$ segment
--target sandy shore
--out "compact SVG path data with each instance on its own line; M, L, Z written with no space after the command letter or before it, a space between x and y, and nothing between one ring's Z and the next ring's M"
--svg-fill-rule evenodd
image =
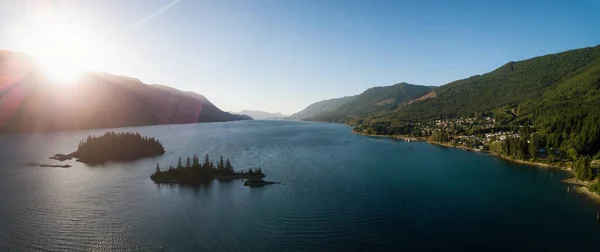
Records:
M589 190L587 187L583 186L574 186L574 190L575 189L577 193L579 193L583 194L587 196L595 202L599 204L600 204L600 195Z
M488 153L487 151L483 151L478 149L470 148L470 147L454 145L450 144L444 143L435 142L427 141L427 143L440 146L449 147L453 148L462 149L468 151L484 153Z

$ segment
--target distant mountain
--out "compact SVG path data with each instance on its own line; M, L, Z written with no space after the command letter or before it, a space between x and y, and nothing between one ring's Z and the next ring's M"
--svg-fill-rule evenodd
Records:
M247 115L251 117L255 120L279 120L283 119L288 116L280 113L271 113L263 111L251 110L244 110L237 113L240 114Z
M328 105L328 109L312 110L316 112L299 119L332 122L345 122L351 118L362 117L383 113L388 113L404 105L411 100L423 96L431 91L432 87L409 84L404 82L390 86L376 87L371 88L356 96L328 100L316 103L311 105L306 109L298 113L302 113L312 107L321 108L318 106L323 104Z
M317 102L310 105L301 111L295 113L286 119L299 120L305 120L317 116L317 115L332 111L345 104L353 100L357 96L350 96L348 97L336 98Z
M135 78L99 73L86 73L77 83L67 86L56 85L42 75L33 62L26 55L12 52L0 51L0 132L68 130L166 124L178 124L204 122L216 122L240 120L251 120L249 116L231 114L222 111L203 96L192 92L185 92L162 85L148 85Z

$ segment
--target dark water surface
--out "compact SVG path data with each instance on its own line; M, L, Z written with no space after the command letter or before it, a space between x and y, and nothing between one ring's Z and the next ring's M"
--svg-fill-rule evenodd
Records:
M595 220L598 206L583 196L568 190L559 180L566 175L554 170L508 163L491 156L419 143L407 143L352 134L346 125L274 121L248 121L242 122L158 126L118 129L114 131L133 131L158 138L168 151L164 156L132 162L92 166L70 161L71 168L45 168L24 166L26 162L56 163L46 158L56 153L66 153L76 149L79 140L90 134L101 134L107 130L98 130L0 136L0 251L25 251L34 250L67 251L109 250L118 251L297 251L520 250L561 251L600 247L600 223ZM240 181L214 183L201 187L157 186L148 178L159 162L162 167L176 163L178 156L206 154L229 157L236 169L260 166L270 180L283 183L260 188L243 187Z

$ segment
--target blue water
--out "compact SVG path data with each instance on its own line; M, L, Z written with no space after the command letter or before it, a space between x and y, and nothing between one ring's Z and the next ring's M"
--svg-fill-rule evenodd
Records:
M97 130L0 136L0 251L27 251L31 250L72 251L108 250L119 251L400 251L421 250L436 251L518 250L561 251L585 248L597 249L600 241L600 223L595 220L599 206L584 196L569 191L559 180L565 176L559 171L509 163L491 156L421 143L409 143L352 134L346 125L275 121L247 121L241 122L157 126L115 129L140 133L158 138L168 151L164 156L127 163L113 163L102 166L88 166L70 160L71 168L45 168L24 166L28 162L54 163L49 156L74 150L79 140L90 134L101 134L107 130ZM260 166L269 180L283 183L260 188L243 187L240 181L216 182L200 187L155 185L149 178L158 162L163 167L176 163L178 156L208 153L214 157L221 154L230 159L236 169Z

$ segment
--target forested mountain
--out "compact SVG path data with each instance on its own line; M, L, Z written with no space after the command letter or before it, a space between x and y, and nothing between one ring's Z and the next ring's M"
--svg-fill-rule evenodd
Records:
M390 86L373 87L356 96L327 100L313 104L306 109L298 113L302 113L309 109L323 105L329 105L326 109L322 109L300 119L333 122L345 122L352 118L368 116L379 114L389 113L400 107L404 104L411 100L422 96L430 92L432 87L422 86L405 83L404 82ZM332 103L336 106L331 106Z
M251 117L255 120L279 120L283 119L287 116L286 115L279 113L272 113L264 111L250 110L243 110L236 114L241 114L250 116Z
M600 46L596 46L543 56L516 62L510 62L491 72L450 83L434 89L436 96L416 101L393 112L366 117L357 122L362 124L383 123L423 122L433 119L490 116L494 117L498 126L513 128L531 125L541 146L559 148L573 159L580 155L593 155L600 151L600 94Z
M213 122L252 119L248 116L231 114L222 111L203 96L192 92L184 92L165 86L144 84L138 79L101 73L86 73L78 82L67 86L54 83L42 75L35 65L26 55L5 51L0 53L0 132L28 131L67 130L95 128L104 128L164 124L177 124L203 122Z
M336 98L317 102L310 105L306 108L299 112L295 113L286 119L299 120L305 120L316 116L322 113L326 113L327 112L332 111L345 104L353 100L357 96L347 96L349 97Z
M409 84L404 82L390 86L373 87L356 96L356 98L340 106L334 110L316 115L312 119L317 121L344 122L352 118L359 117L370 116L376 114L383 114L392 112L405 104L409 101L420 97L430 92L432 87Z
M568 88L575 83L564 84L578 75L590 75L586 71L598 63L600 56L600 46L574 50L561 53L543 56L516 62L510 62L487 74L474 76L447 84L434 89L437 97L416 102L393 113L375 118L379 120L420 120L434 118L465 116L473 115L479 113L515 109L515 112L520 113L518 106L526 101L537 99L546 93L559 87Z

